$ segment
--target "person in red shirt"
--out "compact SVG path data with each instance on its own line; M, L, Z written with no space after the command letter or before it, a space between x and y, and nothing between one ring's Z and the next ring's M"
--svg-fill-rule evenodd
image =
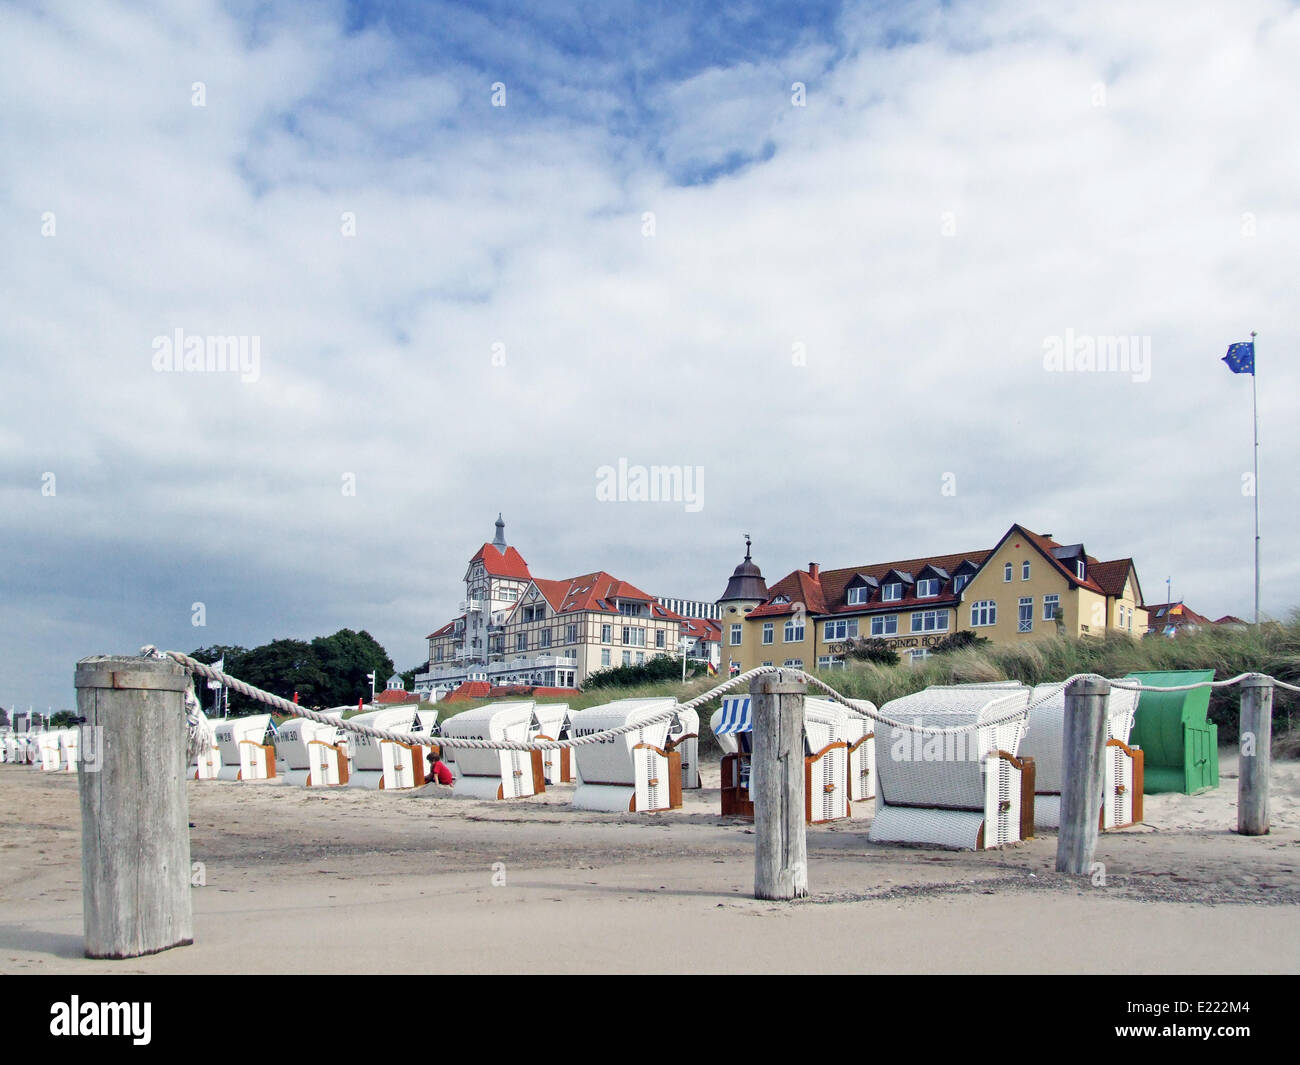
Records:
M428 756L429 769L426 775L426 782L436 782L440 784L449 786L454 783L454 775L441 759L439 747L432 747Z

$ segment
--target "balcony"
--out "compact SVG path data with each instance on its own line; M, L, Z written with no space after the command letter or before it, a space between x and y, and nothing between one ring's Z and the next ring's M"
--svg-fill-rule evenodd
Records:
M485 607L485 601L481 599L468 599L460 602L459 609L464 613L480 613L484 611Z

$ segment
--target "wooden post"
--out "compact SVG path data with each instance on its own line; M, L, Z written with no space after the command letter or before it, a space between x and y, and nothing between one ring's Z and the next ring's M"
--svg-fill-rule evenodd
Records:
M1269 799L1269 779L1271 767L1271 729L1274 686L1270 677L1254 675L1242 679L1239 728L1240 738L1238 817L1239 834L1254 836L1268 834L1270 830Z
M75 678L79 716L84 717L83 735L96 741L97 758L79 762L78 773L82 819L82 860L85 955L90 958L130 958L192 943L191 871L186 780L187 718L183 699L189 675L171 659L97 656L78 661Z
M1083 678L1073 682L1066 688L1063 739L1063 773L1056 871L1084 876L1091 872L1099 830L1104 783L1104 753L1110 683L1101 678Z
M750 691L753 702L753 744L750 790L754 805L755 829L755 898L785 901L808 894L804 785L804 683L784 680L781 673L760 675L751 680Z

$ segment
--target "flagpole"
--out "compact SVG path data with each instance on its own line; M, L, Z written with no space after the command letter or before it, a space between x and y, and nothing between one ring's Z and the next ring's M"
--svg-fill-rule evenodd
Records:
M1260 620L1260 540L1259 517L1259 477L1258 473L1259 461L1258 419L1257 406L1257 374L1258 364L1254 346L1257 333L1252 330L1252 400L1254 431L1254 501L1255 523L1255 622L1258 627Z

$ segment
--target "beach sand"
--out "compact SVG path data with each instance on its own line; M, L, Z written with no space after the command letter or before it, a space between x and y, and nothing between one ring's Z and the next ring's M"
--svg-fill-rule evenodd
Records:
M1101 835L1096 857L1105 867L1105 885L1055 874L1056 833L1003 849L978 853L873 845L867 839L871 803L860 804L851 820L808 829L810 899L781 904L753 900L753 826L718 815L718 766L705 765L705 790L687 793L683 810L654 815L602 815L570 810L570 785L512 804L455 799L437 785L405 793L305 789L279 783L190 782L192 859L203 864L204 886L194 888L195 944L139 959L109 963L83 959L77 777L0 764L0 972L228 973L583 972L984 972L1263 973L1300 972L1300 762L1274 763L1270 835L1252 838L1236 836L1236 753L1223 752L1220 788L1197 796L1147 795L1145 825Z

